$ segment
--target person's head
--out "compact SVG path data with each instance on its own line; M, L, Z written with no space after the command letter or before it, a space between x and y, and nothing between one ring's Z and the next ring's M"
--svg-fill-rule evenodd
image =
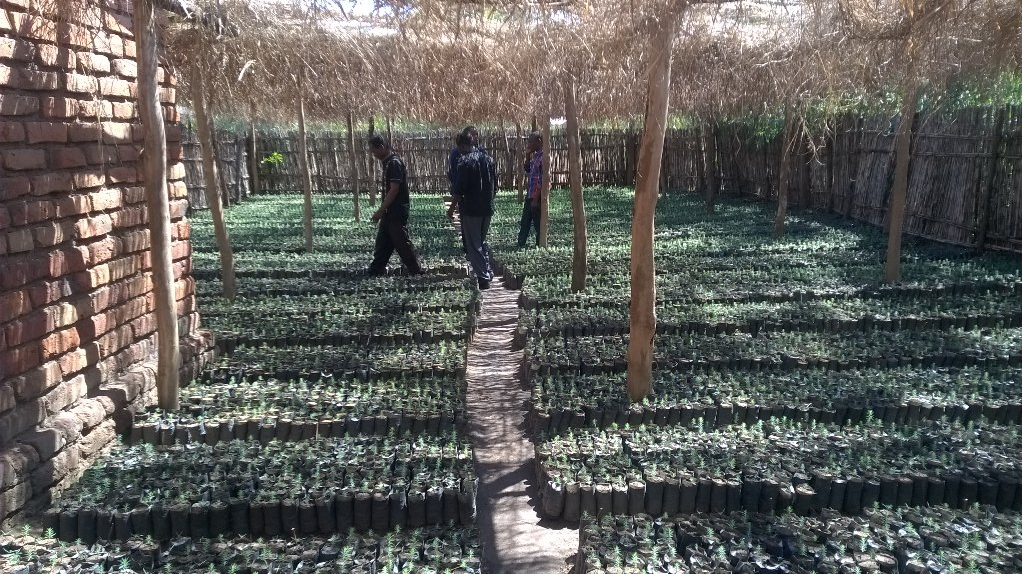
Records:
M543 136L541 132L535 131L530 134L528 138L527 150L530 154L543 148Z
M369 141L369 147L372 154L378 159L384 159L390 154L391 150L390 144L384 136L376 134L372 136Z
M472 136L464 132L459 134L456 138L456 145L459 151L464 154L471 152L474 146L474 142Z
M472 145L478 145L479 134L477 128L471 125L464 128L461 133L467 135L471 138Z

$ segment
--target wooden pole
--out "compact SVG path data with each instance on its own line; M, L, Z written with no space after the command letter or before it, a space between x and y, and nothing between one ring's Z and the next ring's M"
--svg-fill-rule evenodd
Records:
M707 211L713 213L715 210L715 204L719 188L717 156L717 136L718 134L717 123L715 119L711 119L707 124L703 131L704 139L703 143L704 157L704 168L706 184L705 195L705 204Z
M393 147L395 147L394 140L393 142L393 137L392 120L390 116L386 116L385 120L386 124L386 131L388 143Z
M549 212L550 192L552 187L551 176L552 145L551 138L551 124L549 113L544 115L543 127L544 153L543 155L541 195L540 202L540 217L539 246L545 248L548 246L549 221Z
M376 165L379 162L373 161L371 157L367 167L367 172L369 187L369 206L375 206L377 202L377 189L374 180ZM375 119L373 115L369 115L369 129L368 133L370 138L375 134Z
M512 167L514 185L517 190L518 202L521 203L524 201L525 187L527 178L521 170L525 159L525 138L523 138L521 121L516 121L516 131L517 139L515 163Z
M568 149L569 183L571 192L573 231L573 252L571 282L571 290L576 293L585 291L587 271L587 219L583 194L580 137L580 130L575 95L575 86L573 77L569 74L565 74L562 79L565 104L566 132Z
M911 144L915 112L918 104L918 82L911 79L903 97L901 116L895 143L896 159L895 177L889 211L889 234L884 275L884 281L890 284L900 280L900 262L903 224L909 181L911 158Z
M348 153L349 173L352 181L353 203L353 208L354 218L356 222L361 221L360 210L360 186L359 173L356 160L354 126L353 113L349 110L347 117Z
M785 221L787 209L790 178L790 169L791 153L795 144L793 120L790 102L786 102L784 112L784 128L782 136L782 150L779 169L778 200L773 231L774 239L783 237L785 230Z
M499 128L504 141L505 151L505 159L507 166L506 176L504 177L505 187L514 188L515 174L514 153L510 143L510 140L503 117L499 118Z
M302 174L302 181L304 193L304 208L303 217L305 250L310 253L313 249L313 220L312 183L310 167L308 158L305 109L304 102L304 72L300 72L298 80L299 86L298 104L299 108L299 135L298 140L299 164Z
M144 131L144 151L142 155L151 241L151 252L158 344L157 389L159 408L173 411L179 409L180 351L175 293L170 224L170 211L167 181L167 155L166 134L157 78L158 70L158 28L151 0L134 0L134 29L138 58L138 97L139 115Z
M632 401L640 401L650 393L652 385L652 370L656 324L655 304L656 300L654 250L655 209L668 115L673 45L678 16L672 15L657 21L651 45L652 53L648 79L647 107L642 142L639 153L632 226L630 323L627 374L628 393Z
M217 175L217 164L213 155L213 145L210 126L211 122L206 109L203 67L199 65L194 69L193 103L201 149L206 200L211 214L220 260L223 297L233 301L237 293L233 254L224 217L224 211L218 188L220 181Z
M990 154L987 159L986 171L987 179L980 191L980 196L977 201L978 211L978 218L975 243L976 247L982 249L985 244L988 231L991 212L993 208L992 201L994 194L996 182L997 168L1005 120L1005 108L1002 106L997 109L995 114Z
M255 104L251 103L251 117L249 134L250 138L250 194L254 195L258 193L259 185L259 165L256 123L256 117Z

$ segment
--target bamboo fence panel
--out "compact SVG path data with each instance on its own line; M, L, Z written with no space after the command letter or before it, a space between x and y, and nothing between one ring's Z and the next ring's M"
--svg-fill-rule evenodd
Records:
M997 151L997 159L993 186L990 201L987 244L993 247L1022 251L1022 107L1009 107L1006 111L1001 145Z

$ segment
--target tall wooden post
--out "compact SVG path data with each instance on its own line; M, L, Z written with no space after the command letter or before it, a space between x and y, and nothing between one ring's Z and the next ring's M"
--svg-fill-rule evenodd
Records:
M516 152L512 169L514 186L517 190L518 202L521 203L524 201L527 176L524 176L522 171L526 153L525 150L525 139L522 132L522 126L520 121L516 121L516 133L517 139L516 148Z
M138 73L138 98L139 114L144 131L144 151L142 155L151 241L151 252L158 344L157 388L159 406L166 410L177 410L179 406L180 353L170 227L170 211L167 181L167 155L166 134L157 78L158 72L158 25L151 0L134 0L134 32L137 45Z
M571 282L571 292L581 292L585 290L587 271L587 219L583 195L580 138L580 130L576 103L574 78L569 74L565 74L562 81L565 103L566 133L568 150L569 182L571 194L573 229L573 252Z
M299 110L299 127L298 142L299 164L302 175L302 180L304 195L304 210L303 214L305 250L310 253L313 249L313 215L312 182L308 156L305 109L304 102L304 71L301 71L298 78L299 88L298 104Z
M192 98L202 153L202 160L206 199L211 214L220 260L223 297L233 301L237 293L232 246L231 246L224 218L224 210L218 189L220 182L217 172L217 164L214 157L209 117L206 110L204 76L201 63L195 66L193 77L194 81Z
M370 158L367 167L367 175L369 182L369 206L375 206L377 202L377 187L375 184L374 179L377 162ZM370 115L368 132L370 139L375 133L375 119L373 115Z
M507 172L504 180L505 188L514 188L515 174L514 157L514 153L511 146L509 137L503 117L499 119L499 128L504 142L505 150L505 159L507 166Z
M706 184L705 195L705 205L707 210L711 213L715 211L715 204L720 185L717 175L718 174L717 153L717 124L715 120L711 119L707 124L703 130L703 134L704 168Z
M249 152L250 158L250 194L254 195L258 193L259 187L259 165L256 123L256 111L254 102L250 106L251 112L251 116L249 133L250 139L250 148Z
M627 357L627 381L629 395L632 401L642 400L650 393L652 385L656 320L655 305L656 299L654 249L655 210L658 196L658 187L668 115L673 44L677 22L675 14L660 20L656 23L651 45L652 55L648 77L647 107L641 148L639 153L632 228L631 261L630 333Z
M349 110L347 117L347 134L349 173L352 181L353 203L353 208L354 218L356 222L360 221L360 184L359 173L356 160L355 141L353 113Z
M996 110L995 114L991 144L991 148L986 167L987 179L980 191L980 196L977 202L978 218L975 242L976 247L982 248L985 244L989 226L989 222L992 208L992 200L996 183L997 168L1005 120L1005 109L1003 105Z
M785 229L785 222L790 184L790 171L791 153L795 145L793 120L790 103L786 101L784 112L784 128L782 136L782 151L780 159L777 207L773 231L773 237L778 238L783 237Z
M552 188L551 175L552 148L551 135L551 124L549 112L544 115L543 128L544 152L543 156L541 193L540 204L540 217L539 246L544 248L548 247L550 193Z
M388 142L394 148L393 134L392 123L392 119L390 116L386 116L385 120L386 124L386 134Z
M896 159L895 178L890 202L889 219L889 234L884 277L885 283L894 283L900 280L900 263L903 223L909 183L911 156L911 144L914 122L914 118L918 103L918 82L911 79L903 97L901 116L895 143Z

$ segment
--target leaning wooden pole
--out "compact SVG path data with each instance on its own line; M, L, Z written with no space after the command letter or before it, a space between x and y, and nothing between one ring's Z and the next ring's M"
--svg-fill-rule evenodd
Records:
M895 143L896 159L895 176L890 204L888 227L889 233L884 274L884 281L889 284L898 282L900 278L902 235L909 182L911 159L911 144L915 113L918 103L918 82L910 81L903 97L901 116Z
M210 119L207 113L205 97L204 75L201 65L196 65L193 76L192 100L198 131L205 186L205 196L211 216L221 264L222 293L227 300L234 300L237 292L235 274L233 252L224 218L224 210L219 189L220 180L217 174L217 166L213 153L213 141L211 136Z
M788 204L788 198L790 186L790 169L791 153L795 145L795 133L790 102L786 103L784 113L784 128L782 136L782 151L780 159L777 208L774 222L773 233L774 239L783 237L785 230L785 222Z
M549 213L550 193L552 188L551 175L552 148L551 135L551 124L549 113L544 115L543 126L543 141L544 149L542 167L542 179L540 203L540 217L539 246L545 248L548 246L549 223Z
M144 151L142 155L151 241L151 259L153 271L153 285L158 342L157 392L159 408L172 411L179 409L180 354L170 226L170 210L167 181L167 156L166 133L157 80L158 70L158 25L151 0L134 0L134 30L137 47L138 73L138 110L144 133Z
M356 158L354 124L353 113L349 110L347 117L347 134L348 154L349 172L352 182L353 204L353 211L355 222L361 221L360 206L360 181Z
M522 170L525 158L525 139L522 132L522 126L520 121L516 121L516 144L514 161L515 165L512 166L512 178L513 184L517 192L518 203L523 203L525 195L526 179Z
M250 148L249 152L250 160L250 194L253 195L257 194L259 189L259 165L256 123L256 109L253 102L250 107L251 114L249 134L250 138Z
M632 401L640 401L650 394L652 386L656 318L655 309L656 296L655 281L654 242L655 211L668 114L673 45L676 26L676 16L669 16L657 22L652 39L652 58L649 71L646 115L638 161L633 216L631 254L631 294L627 376L628 392Z
M566 130L568 154L569 183L571 195L573 230L573 250L571 284L572 292L582 292L586 289L587 267L587 219L583 194L580 137L580 131L576 101L574 79L566 73L562 81L565 103Z
M314 248L313 231L313 217L312 184L311 174L308 157L306 123L304 100L304 85L303 74L299 74L299 94L298 98L299 116L299 130L298 141L299 163L302 176L302 181L304 196L304 210L303 214L305 250L310 253Z

